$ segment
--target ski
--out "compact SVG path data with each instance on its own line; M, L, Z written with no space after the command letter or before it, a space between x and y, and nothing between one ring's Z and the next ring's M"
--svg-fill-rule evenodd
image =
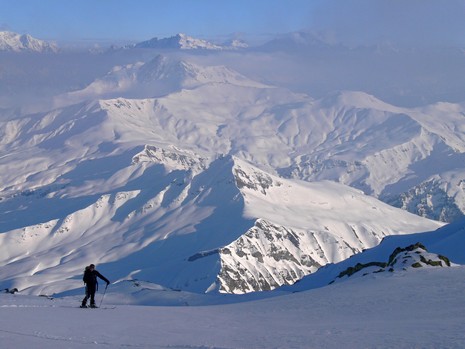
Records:
M79 306L78 308L85 309L100 309L105 310L110 309L114 309L117 307L115 306L111 306L95 307L83 307Z

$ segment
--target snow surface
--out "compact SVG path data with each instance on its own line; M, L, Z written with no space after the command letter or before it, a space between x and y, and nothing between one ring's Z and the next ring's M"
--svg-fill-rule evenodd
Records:
M225 304L208 305L208 294L202 306L144 306L142 300L139 305L124 305L124 299L111 294L112 284L101 306L110 307L117 305L115 309L79 309L80 296L49 300L43 297L0 294L0 341L5 348L45 347L50 348L108 348L136 347L153 348L338 348L463 348L465 344L463 300L465 273L465 266L442 269L411 270L397 274L371 276L298 293L274 296L268 299ZM101 300L102 294L98 293L97 302ZM182 292L176 297L183 298Z
M352 348L463 348L465 344L463 325L465 314L461 306L464 292L465 265L465 219L432 232L407 236L392 236L376 248L361 253L348 260L321 270L300 283L277 291L237 296L213 294L191 294L186 292L169 290L159 286L142 282L118 282L110 285L104 297L101 289L97 296L97 304L102 304L102 309L78 309L83 294L76 293L53 298L0 293L0 340L5 347L85 348L90 345L94 347L205 348ZM447 268L437 267L398 269L391 273L378 273L341 281L334 284L320 283L326 277L358 260L381 259L393 251L393 247L403 246L414 239L425 241L431 252L440 252L450 257L453 262L462 264Z

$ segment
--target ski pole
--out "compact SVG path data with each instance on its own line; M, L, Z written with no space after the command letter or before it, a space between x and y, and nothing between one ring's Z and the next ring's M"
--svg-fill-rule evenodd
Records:
M100 308L103 301L103 299L105 295L108 285L108 283L105 288L104 292L102 296L101 303L100 301L99 308Z

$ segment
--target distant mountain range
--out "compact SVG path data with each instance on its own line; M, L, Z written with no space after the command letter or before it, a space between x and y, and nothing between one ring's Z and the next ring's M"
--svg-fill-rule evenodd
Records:
M154 38L137 43L125 46L126 49L137 48L170 50L234 50L247 48L248 46L244 41L237 39L233 39L221 44L215 44L205 40L192 37L182 33L166 38ZM34 38L28 34L21 35L13 32L4 31L0 33L0 51L21 52L58 52L58 46L54 43Z

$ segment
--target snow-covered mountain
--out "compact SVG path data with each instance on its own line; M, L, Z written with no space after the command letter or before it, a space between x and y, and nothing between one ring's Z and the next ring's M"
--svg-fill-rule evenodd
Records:
M115 109L109 105L113 112L131 113L135 118L145 118L148 111L155 120L169 119L177 121L159 129L164 137L171 137L171 142L181 142L184 148L236 155L282 177L302 179L308 181L330 179L358 188L393 205L436 220L451 221L465 214L465 168L465 142L463 121L464 105L442 103L419 108L402 108L393 106L363 92L338 92L316 100L306 95L293 93L288 90L256 82L223 66L207 67L159 56L149 62L114 68L108 75L95 81L83 90L67 93L56 98L55 105L73 104L93 97L147 98L166 95L157 99L153 110L130 107L140 101L120 101L123 105Z
M401 212L361 193L333 182L310 183L280 179L241 164L236 166L234 170L236 184L240 187L246 202L246 213L258 218L250 229L231 244L220 249L222 267L219 275L220 291L234 293L269 290L285 284L291 284L327 264L338 262L369 247L375 246L386 236L406 233L408 231L422 231L422 222L396 216ZM404 224L408 221L414 226L408 227ZM395 217L385 221L383 217ZM337 216L332 216L333 212L338 212Z
M447 268L447 259L436 254L441 252L462 265L465 261L463 252L465 220L432 232L389 237L379 246L359 254L340 264L349 265L356 261L393 259L394 271L368 273L365 267L363 274L343 275L338 282L322 285L317 282L323 274L337 273L344 265L329 265L298 283L273 292L238 296L213 294L203 295L171 290L142 281L112 283L103 299L101 292L96 300L103 300L102 310L76 309L82 298L81 290L56 297L39 297L16 293L0 293L0 304L4 316L0 319L2 326L2 343L9 347L44 346L55 348L81 348L91 342L116 347L122 346L199 347L203 346L236 348L243 347L307 348L320 346L358 348L366 346L381 348L441 347L462 348L465 342L462 325L465 318L460 306L465 268L453 263ZM93 328L99 327L101 331L87 331L83 334L74 330L84 322ZM414 238L425 240L434 252L427 252L423 244L404 245ZM126 330L129 321L134 327L129 336ZM174 336L165 335L174 328L178 329ZM440 321L430 314L441 315ZM107 272L104 265L100 271ZM422 267L413 267L418 262ZM49 317L51 321L40 321ZM160 325L154 328L154 321ZM427 331L433 327L437 331Z
M27 34L23 35L11 32L5 31L0 31L0 51L21 52L58 52L58 47L53 43L52 43L34 38Z
M90 136L96 131L102 139L98 151L72 164L70 154L84 148L72 144L72 137L65 137L71 142L61 148L62 158L48 148L56 163L52 164L41 155L42 161L58 170L46 179L52 182L35 189L2 197L2 226L6 228L1 236L2 266L1 273L2 287L19 289L31 294L51 294L79 287L82 266L89 260L97 261L111 271L110 278L121 280L138 278L174 288L198 292L217 289L224 292L239 293L269 289L293 282L328 262L339 261L365 248L376 245L384 236L436 229L440 224L391 207L348 187L332 182L314 184L278 179L232 157L217 158L212 161L187 151L147 146L141 151L126 141L114 149L107 140L104 125L93 131L73 122L76 128ZM50 134L40 142L44 148L63 139L63 135ZM247 241L248 245L238 250L236 239ZM19 207L26 207L31 216L25 218ZM267 253L268 247L275 251L275 255ZM276 278L288 272L290 277Z
M198 292L213 291L240 293L269 289L293 282L329 263L337 262L379 243L384 236L433 230L442 225L384 204L345 183L374 196L399 196L432 178L461 180L463 176L463 106L459 104L442 104L412 109L395 107L362 92L340 92L318 99L254 81L223 66L206 66L159 56L152 60L114 68L107 76L96 80L86 87L56 98L57 109L32 115L14 114L0 121L0 161L1 285L34 294L51 294L79 287L82 267L92 262L105 265L112 280L142 279L173 288ZM444 184L452 206L462 212L463 187ZM437 205L433 199L424 204Z
M130 48L160 49L193 50L231 50L235 49L246 48L247 46L244 42L236 40L220 45L215 44L205 40L192 37L183 33L179 33L171 37L160 39L156 37L127 47Z
M87 100L93 100L97 98L115 98L120 97L141 99L162 96L185 89L191 89L204 85L220 84L247 87L261 88L267 86L252 80L224 66L202 66L182 60L175 60L163 55L159 55L147 62L139 62L123 66L116 66L105 76L94 81L85 88L81 90L70 92L55 97L55 106L60 106L74 104Z

